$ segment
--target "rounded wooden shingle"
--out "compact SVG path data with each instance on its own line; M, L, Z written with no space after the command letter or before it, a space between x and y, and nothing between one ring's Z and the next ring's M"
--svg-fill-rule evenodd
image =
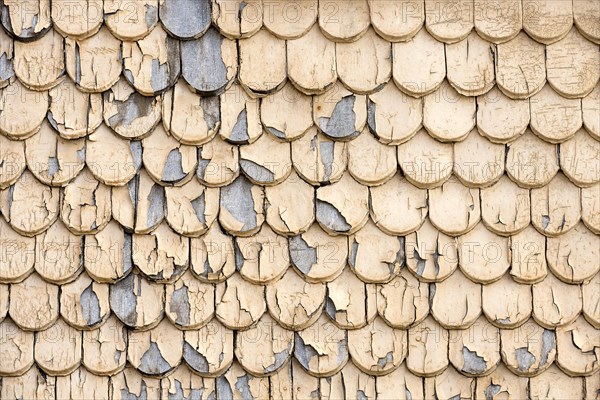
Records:
M582 310L582 296L580 286L567 284L556 278L552 273L548 273L545 279L538 283L534 284L532 288L533 300L533 317L537 323L548 329L553 329L558 326L564 326L574 321ZM548 307L549 304L553 304L553 307Z
M126 2L114 0L106 0L104 4L105 21L106 25L113 35L122 40L129 41L135 41L145 38L153 29L158 21L158 0L139 0L132 2Z
M14 56L13 60L14 72L16 76L24 85L33 90L44 90L49 89L57 85L65 76L64 47L63 38L57 31L53 30L34 41L26 42L14 41Z
M11 139L18 140L23 140L35 134L39 129L46 116L48 108L48 100L46 92L37 92L29 89L21 84L19 80L13 80L10 85L0 90L0 129L0 133Z
M529 100L525 99L511 99L495 86L487 93L477 98L477 128L480 133L485 136L491 141L495 143L510 143L524 133L530 122L530 107Z
M54 0L52 3L52 11L51 15L54 29L66 36L81 38L85 38L91 36L99 30L102 24L104 15L103 2L102 0L83 1L83 0L74 1L70 0Z
M339 181L347 168L348 160L348 144L343 142L334 141L320 132L313 125L305 135L291 144L292 161L295 169L302 178L313 186Z
M326 92L313 98L313 114L314 122L325 135L335 140L351 140L361 133L366 124L367 118L366 96L355 94L349 91L339 82L338 82Z
M494 62L494 57L495 46L482 38L473 30L466 38L456 43L446 45L447 74L447 78L450 84L460 93L466 96L474 96L481 95L489 91L495 85Z
M204 95L216 95L222 93L232 82L238 71L238 57L236 43L235 41L224 37L214 28L210 28L206 33L196 40L181 42L181 53L182 75L186 82L198 93Z
M365 128L362 133L348 144L348 152L349 156L348 163L348 171L356 180L365 185L379 185L389 180L396 173L397 165L396 152L393 146L389 146L381 143Z
M382 232L373 222L368 221L366 225L348 238L349 244L349 257L348 262L350 266L359 278L365 282L376 283L381 283L388 282L396 276L405 262L404 245L404 238L392 236Z
M109 296L109 285L93 282L87 274L83 273L75 281L61 286L60 304L61 306L61 315L65 322L79 330L90 330L105 322L110 315Z
M234 39L249 37L255 34L261 27L263 23L263 0L213 0L212 15L213 22L224 36Z
M203 0L199 1L159 1L159 14L162 24L167 32L173 36L180 39L189 39L198 37L204 34L211 24L212 9L211 4L211 0Z
M548 370L538 376L532 377L530 380L530 395L534 398L573 398L573 399L582 397L584 389L582 378L575 378L567 375L556 366L551 366Z
M435 283L434 287L430 287L430 297L434 297L431 303L431 313L438 322L444 327L448 329L464 329L472 325L482 313L481 285L471 281L458 269L452 275L442 282Z
M507 175L521 187L526 188L541 188L549 183L559 170L557 151L557 145L545 142L528 130L525 134L507 146L506 167Z
M355 365L364 372L371 375L384 375L396 369L404 360L407 354L407 333L405 330L395 329L389 326L380 318L376 318L372 323L360 329L352 330L348 331L348 346L350 355Z
M177 367L180 363L182 359L183 343L183 333L177 329L167 320L163 318L163 321L155 327L148 331L129 331L128 338L128 344L127 359L131 365L145 375L154 376L163 376Z
M309 374L317 377L330 376L341 370L348 361L348 340L346 331L337 327L323 314L312 326L295 334L295 340L294 357Z
M332 41L341 42L352 42L364 35L370 24L369 7L367 0L360 0L349 2L342 0L319 0L319 25L324 35Z
M269 388L270 380L266 377L257 377L245 371L239 363L236 360L229 369L223 376L219 376L216 380L217 398L228 398L228 396L236 396L234 398L243 398L244 395L248 395L251 398L259 398L264 394L269 393ZM237 382L245 382L242 384L237 384Z
M284 87L279 91L264 98L261 102L261 120L263 127L266 131L280 140L293 141L303 136L313 124L312 115L312 98L300 92L290 83L286 83Z
M236 268L240 273L243 278L254 284L266 284L274 281L281 277L286 271L289 265L289 256L288 243L286 238L273 232L271 228L267 225L263 225L260 231L251 237L242 237L236 238L235 244L236 248Z
M132 252L132 238L130 234L124 233L123 229L119 223L113 219L100 231L93 235L89 235L85 237L85 252L84 265L87 272L95 281L102 282L114 282L122 278L129 273L133 266L131 258ZM62 231L66 228L62 227L54 235L60 234L65 235ZM55 228L54 226L49 229L48 233ZM73 260L72 263L74 263L79 260Z
M36 248L35 257L35 268L37 273L45 280L53 283L62 284L73 280L83 270L84 256L84 245L82 237L75 235L66 228L62 221L56 221L48 230L36 236L35 241ZM86 247L87 258L90 259L96 256L92 249Z
M99 93L107 90L117 82L121 74L122 68L122 62L121 41L114 37L108 29L102 28L97 33L90 37L85 39L75 39L68 37L65 40L65 44L66 66L68 75L77 85L82 91L87 92Z
M58 319L53 325L44 330L36 332L35 359L37 366L43 370L47 374L55 376L64 376L69 374L75 370L80 365L82 356L82 333L67 324L62 319Z
M321 283L311 283L307 282L296 272L292 269L288 269L281 279L267 286L266 291L266 299L269 312L276 321L285 328L295 330L295 331L304 329L313 324L320 316L325 302L326 286Z
M460 181L466 185L472 187L487 187L493 184L503 176L505 164L505 146L498 144L492 142L478 132L477 129L473 129L463 141L454 143L454 172Z
M52 27L50 8L50 1L46 0L34 0L14 1L8 0L3 2L0 16L4 29L14 37L23 41L34 40L48 31Z
M530 285L517 283L509 274L505 274L501 279L491 284L483 285L482 292L482 310L489 322L500 328L513 328L520 325L530 318L532 311L532 294Z
M316 23L306 34L299 38L287 41L287 49L288 75L291 82L301 91L308 95L322 93L335 83L337 78L336 63L336 44L326 38Z
M503 395L514 396L517 398L526 398L527 396L529 385L529 380L525 377L516 376L502 364L499 364L497 368L490 375L482 377L478 377L476 382L477 388L476 396L481 396L485 397L488 393L495 393Z
M263 223L265 218L264 211L264 190L261 186L254 185L244 176L240 176L231 183L221 189L219 222L223 228L234 235L243 236L248 236L258 232Z
M31 273L35 264L36 252L36 238L22 236L11 228L4 218L0 218L0 247L2 250L2 256L0 259L0 282L8 283L21 281Z
M257 141L251 144L240 147L240 164L241 170L252 183L259 185L272 186L280 183L288 177L292 168L292 164L290 150L290 144L279 140L271 135L263 134Z
M167 213L166 218L169 226L179 234L194 237L205 233L211 226L217 217L219 209L219 189L215 188L208 188L202 185L197 180L193 180L180 187L169 187L165 189Z
M103 110L102 97L98 94L86 93L77 88L77 87L71 79L65 79L58 85L49 91L50 101L50 106L48 112L48 120L54 129L63 137L67 139L74 139L82 137L93 132L102 123L102 108Z
M428 95L424 99L423 114L423 124L429 134L439 141L446 142L462 141L475 126L476 106L475 98L463 96L459 93L450 85L445 81L436 91Z
M112 393L120 393L126 396L133 396L137 397L142 396L147 396L150 398L160 398L160 386L161 382L160 379L148 377L141 374L135 367L127 366L124 370L111 378L109 387Z
M537 41L548 45L553 43L564 37L569 31L573 23L573 9L572 2L565 2L553 0L544 0L540 1L534 0L523 0L523 25L524 31Z
M25 142L23 141L12 140L0 134L0 189L3 189L15 183L26 167L25 146Z
M429 217L433 225L446 234L455 236L464 234L473 229L479 221L481 216L480 201L480 190L466 187L459 181L455 179L450 179L441 186L437 188L429 190Z
M480 2L478 1L474 3L474 24L476 32L484 39L497 44L505 42L515 37L522 30L522 7L521 0L508 0L510 1L492 2Z
M116 317L129 327L133 328L146 330L158 324L161 320L164 314L164 285L152 283L138 273L130 273L127 277L110 286L110 303L111 309Z
M200 280L208 282L220 282L225 280L235 272L235 262L234 247L232 238L222 232L218 224L213 224L206 234L199 238L192 238L190 241L190 260L192 271Z
M275 232L284 235L296 235L307 230L314 221L315 217L314 212L314 201L315 193L313 187L305 182L293 171L291 175L283 182L275 186L265 187L266 211L265 209L267 222Z
M250 97L246 92L239 84L235 83L220 96L221 118L221 126L219 134L223 139L230 143L238 145L251 143L257 140L263 133L260 117L260 106L259 99Z
M390 43L378 36L373 29L369 29L362 37L354 42L336 44L336 68L339 78L344 85L346 87L354 93L363 94L371 93L379 90L388 82L392 74L392 55Z
M230 329L236 330L247 329L255 324L267 310L265 299L265 290L264 286L251 283L243 279L239 273L235 273L222 283L216 286L215 299L215 314L217 319L225 326Z
M590 279L600 270L600 266L597 261L600 257L600 236L596 235L586 228L584 224L579 223L570 231L557 237L551 237L547 239L547 250L546 254L549 268L558 278L567 283L572 284L582 283Z
M474 229L458 238L458 245L459 265L463 273L470 279L478 283L488 284L501 278L508 269L510 265L510 246L508 238L498 236L487 230L484 224L479 223Z
M554 91L550 85L547 85L530 99L531 119L530 127L533 132L547 142L555 143L562 142L574 136L577 131L582 127L582 118L581 103L579 99L568 99L563 97Z
M334 323L341 328L346 329L358 329L363 327L370 323L377 315L377 289L376 285L362 282L354 273L350 268L345 268L337 278L327 284L328 291L325 308L325 312Z
M95 233L103 228L111 220L111 189L92 177L89 171L84 171L62 190L61 197L61 205L60 216L66 227L73 232L77 234L88 234Z
M223 326L217 319L213 319L206 325L202 328L188 331L184 333L183 357L187 365L195 372L203 376L218 376L223 374L233 362L234 332Z
M521 99L528 98L541 90L546 81L546 69L545 46L533 40L524 32L520 32L516 37L507 42L497 46L496 57L496 77L498 86L501 91L509 97L515 99Z
M248 330L237 333L234 351L237 359L245 370L258 377L271 375L285 366L293 351L294 345L294 332L281 327L266 312L255 326Z
M103 94L103 100L104 109L103 114L105 123L113 129L117 134L126 139L141 139L151 134L154 128L158 123L161 117L161 113L162 97L146 97L136 92L134 88L122 77L114 86Z
M414 186L398 173L387 182L380 186L370 188L371 209L370 214L371 218L380 229L389 234L396 235L405 235L415 231L421 226L427 214L427 191Z
M55 389L56 377L48 375L38 370L36 366L32 367L21 375L16 377L7 377L3 378L3 386L0 390L0 394L5 398L35 398L40 393L43 395L51 396L56 392Z
M448 366L448 347L449 335L447 330L438 324L438 322L429 314L423 321L409 329L408 336L408 355L406 361L407 368L414 374L418 376L435 376L440 374Z
M582 203L581 214L582 220L589 229L596 234L600 234L600 183L597 184L581 190L581 205Z
M556 236L564 234L574 228L581 218L581 210L580 189L572 183L562 174L557 174L546 186L531 190L531 217L534 227L543 234L547 236Z
M412 96L420 97L433 92L441 85L446 75L446 65L444 44L435 39L423 28L412 38L406 42L394 43L392 48L393 54L393 75L394 81L400 90Z
M360 184L353 179L347 172L339 181L331 185L322 187L317 189L316 206L316 219L324 230L333 235L342 234L350 234L355 232L363 226L367 222L369 209L368 204L368 188Z
M78 367L69 375L62 377L57 377L56 382L56 393L58 398L87 398L95 400L97 399L108 398L109 394L110 378L107 376L98 376L83 367Z
M554 44L547 46L547 72L549 84L561 95L568 98L577 98L584 97L592 91L600 78L600 56L598 53L598 45L589 41L579 33L578 29L572 28L570 32L563 38Z
M174 85L180 73L180 48L179 41L168 36L161 26L157 25L148 36L135 42L124 41L122 45L123 74L129 83L133 85L137 91L144 95L151 96L159 94L163 92Z
M425 0L426 27L433 37L440 41L447 43L455 43L467 37L474 25L473 19L474 13L474 2L458 2L454 0Z
M456 269L458 265L458 261L457 244L455 239L437 230L427 218L419 229L406 237L405 245L406 263L407 267L420 281L431 282L439 282L444 280L450 276Z
M306 281L312 283L328 282L333 280L343 271L346 264L348 253L348 246L347 239L343 236L331 237L320 227L318 223L313 223L309 229L305 232L289 239L290 260L293 266L301 273Z
M433 138L422 128L415 136L405 143L401 144L397 147L397 154L398 162L406 179L412 184L422 189L433 188L439 186L451 176L454 164L454 149L452 143L443 143Z
M422 126L423 114L423 103L421 99L416 99L401 92L393 82L388 82L381 90L368 96L367 111L367 120L368 126L372 134L376 136L380 142L390 145L397 145L405 142L414 136Z
M219 130L220 124L220 109L219 98L215 96L207 97L203 97L192 92L188 86L180 79L174 87L163 95L162 108L162 122L165 129L172 136L183 144L196 145L202 145L212 140Z
M143 155L142 156L144 166L149 175L157 182L166 185L181 185L188 181L192 178L193 174L196 170L197 162L197 154L196 147L182 144L169 135L160 124L158 125L150 136L142 140Z
M588 186L596 184L600 181L600 142L591 137L584 129L580 129L574 137L560 144L560 161L561 169L566 176L573 182L579 186Z
M405 267L396 278L387 283L378 285L377 300L378 314L385 320L387 324L395 328L401 328L405 329L422 321L429 314L429 291L428 284L420 281Z
M171 283L178 279L187 269L189 260L189 239L178 234L169 228L167 224L162 223L152 232L144 235L134 234L132 246L132 260L134 264L149 280L161 283Z
M92 134L87 137L86 144L86 165L95 178L107 185L114 186L119 186L123 185L131 180L139 169L142 163L142 149L139 142L131 142L122 138L117 135L106 125L102 124Z
M291 2L282 2L275 0L263 0L264 11L263 18L264 27L281 39L295 39L304 36L316 22L318 15L318 0L303 0Z
M209 187L218 187L230 184L239 175L239 152L237 146L228 143L219 136L215 136L212 140L201 147L197 149L198 163L196 172L196 176L201 183Z
M32 237L44 231L57 219L59 212L59 189L46 186L37 180L29 171L25 171L19 178L16 183L6 189L0 191L0 209L5 220L7 220L15 231L24 236Z
M167 317L173 325L180 329L196 329L208 323L214 317L214 286L210 284L202 282L195 278L190 271L187 271L173 284L166 285L166 290L165 313Z
M574 22L580 33L590 40L597 44L600 44L600 4L599 4L593 0L579 0L573 2L573 6Z
M488 229L497 234L504 236L516 234L529 226L530 220L530 191L519 187L506 176L502 176L499 181L490 187L481 190L482 215L482 221Z
M390 42L396 42L409 40L420 30L424 23L425 18L424 3L418 0L404 0L391 2L384 0L369 0L369 7L372 26L379 35Z
M583 304L583 315L588 322L593 325L596 329L600 329L600 293L597 289L600 284L600 274L597 274L588 281L583 283L581 287L582 288Z
M520 376L533 376L542 372L552 365L556 357L557 352L555 332L541 327L531 319L516 329L500 329L501 341L501 354L504 363L511 372Z
M557 328L556 333L557 356L556 359L558 366L564 371L570 375L579 376L590 376L597 373L600 369L600 347L598 344L598 331L582 317L580 317L569 325Z
M500 333L498 329L489 325L487 320L482 316L473 324L472 328L464 330L453 330L450 334L452 338L449 342L449 360L456 369L466 376L481 376L489 374L497 366L500 361Z
M0 328L3 333L3 339L0 343L0 372L4 377L9 376L21 376L33 365L34 359L34 333L23 331L9 319L0 322Z
M48 123L44 122L39 132L26 140L25 145L25 154L29 170L33 173L35 177L43 183L50 186L63 186L67 184L80 173L85 164L85 139L69 140L61 138L56 131L54 131Z
M239 82L245 89L254 94L259 96L268 94L279 90L285 83L287 77L286 42L273 35L266 29L262 29L252 36L248 38L239 40L240 68L238 76Z
M114 316L110 316L104 324L97 328L83 333L83 354L82 363L88 370L98 375L113 375L125 367L127 346L127 331L124 325Z

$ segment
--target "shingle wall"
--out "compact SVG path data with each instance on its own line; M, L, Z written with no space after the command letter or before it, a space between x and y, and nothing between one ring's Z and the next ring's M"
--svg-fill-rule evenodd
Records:
M437 399L600 399L600 2L594 0L286 0L2 0L0 16L0 398L5 399Z

